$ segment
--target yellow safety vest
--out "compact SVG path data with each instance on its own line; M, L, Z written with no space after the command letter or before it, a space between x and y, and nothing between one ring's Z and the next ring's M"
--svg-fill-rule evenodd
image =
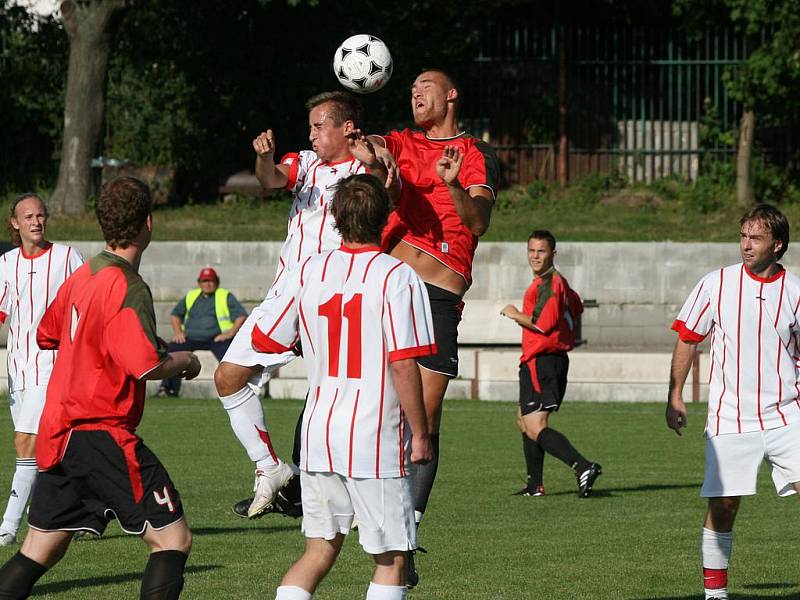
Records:
M215 311L218 324L221 332L231 329L234 325L230 319L230 314L227 301L230 294L229 290L222 288L217 288L215 292ZM189 291L185 297L186 311L186 318L188 318L191 308L197 299L202 293L201 288L196 288Z

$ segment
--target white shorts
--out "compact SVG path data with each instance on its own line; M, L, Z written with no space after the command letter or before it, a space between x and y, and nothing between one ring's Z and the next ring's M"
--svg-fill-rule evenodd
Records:
M263 314L263 306L272 299L269 294L260 305L254 308L232 340L228 349L223 357L222 361L248 367L257 366L262 366L263 370L249 380L250 384L260 388L267 382L274 371L294 360L297 356L291 351L280 354L269 354L255 351L252 346L252 332L257 321Z
M783 427L762 431L714 436L706 441L706 462L704 482L701 491L701 497L729 497L755 495L757 488L757 476L762 459L767 461L778 496L786 496L796 493L792 484L800 481L800 422L795 422Z
M358 525L359 542L367 553L375 555L391 551L406 551L416 548L416 530L409 477L378 479L359 479L349 478L333 473L308 473L301 470L301 481L303 512L302 531L307 538L320 538L331 540L338 534L346 535L350 530L354 517Z
M38 426L46 398L47 385L40 385L26 388L9 393L9 402L15 432L34 434L38 433Z

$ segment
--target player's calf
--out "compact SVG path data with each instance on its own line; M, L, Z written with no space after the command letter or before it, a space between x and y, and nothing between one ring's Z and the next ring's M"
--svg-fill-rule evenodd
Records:
M140 600L174 600L178 598L183 588L184 581L183 574L188 554L177 550L166 550L151 553L142 579Z
M18 552L0 568L0 600L21 600L29 597L34 585L47 571L46 567Z

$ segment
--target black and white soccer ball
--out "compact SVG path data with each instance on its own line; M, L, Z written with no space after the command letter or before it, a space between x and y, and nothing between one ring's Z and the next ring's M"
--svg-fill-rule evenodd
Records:
M346 39L336 50L333 61L334 73L342 85L350 91L363 94L375 92L384 87L391 77L393 66L392 58L389 50L385 43L377 37L367 34L357 34Z

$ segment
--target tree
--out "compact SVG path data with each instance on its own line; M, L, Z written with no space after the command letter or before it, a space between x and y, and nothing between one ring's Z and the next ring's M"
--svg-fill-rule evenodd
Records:
M676 0L675 12L684 18L688 28L697 33L708 27L708 23L729 24L748 35L748 54L741 64L726 70L723 79L732 97L744 105L738 133L736 194L739 204L750 204L754 199L752 173L753 147L757 123L783 123L800 115L800 0Z
M65 30L68 35L70 46L64 109L64 126L61 157L56 187L51 199L51 206L55 212L78 215L85 211L86 200L92 194L91 160L97 149L102 127L105 104L105 87L111 43L124 11L135 0L65 0L60 6Z

